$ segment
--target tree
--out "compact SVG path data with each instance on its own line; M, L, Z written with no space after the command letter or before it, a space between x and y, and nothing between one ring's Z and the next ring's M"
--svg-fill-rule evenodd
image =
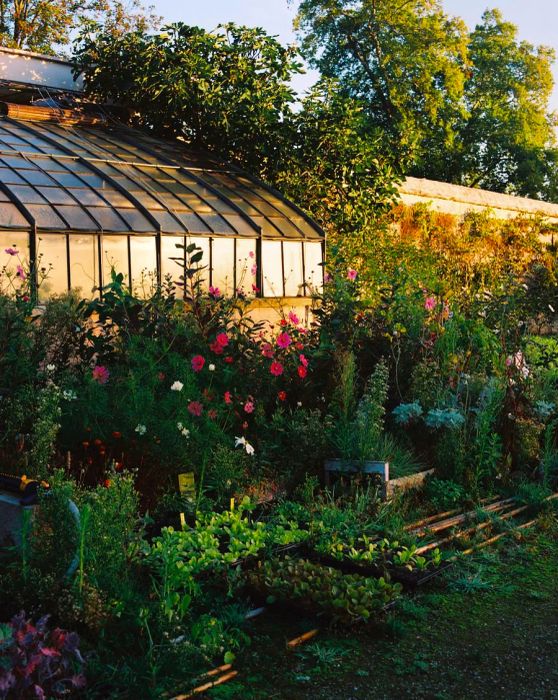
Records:
M473 32L468 33L462 21L445 15L439 0L301 0L297 20L303 55L326 76L338 76L343 92L364 102L371 135L380 127L386 134L384 152L409 153L414 160L407 174L535 197L550 198L557 192L556 116L550 112L548 104L553 85L551 67L555 53L550 49L519 41L516 26L503 20L499 10L487 11Z
M302 0L296 20L303 56L326 77L338 78L345 93L364 102L371 128L385 130L390 149L400 152L411 151L421 157L426 142L438 141L451 147L455 136L453 127L463 112L462 100L465 80L463 68L467 62L467 32L463 22L443 13L439 0Z
M484 13L482 21L470 35L469 52L471 68L465 88L467 116L460 128L460 147L456 153L452 179L468 185L534 197L540 197L554 189L556 153L555 131L558 121L555 114L549 112L549 100L553 87L552 64L556 55L552 49L534 46L517 38L517 27L504 20L499 10L491 10Z
M207 149L264 175L274 168L285 132L283 124L296 97L289 81L294 74L302 70L296 49L282 47L280 43L260 30L226 24L211 32L182 24L174 24L155 35L137 32L115 37L109 31L97 35L83 34L75 54L76 70L83 71L89 96L100 101L111 100L133 111L135 125L163 136L180 137L193 146Z
M120 0L0 0L0 45L16 48L51 53L69 43L74 32L85 27L89 30L98 31L103 28L114 33L131 31L151 27L159 20L153 13L152 8L146 8L141 4L141 0L131 0L127 2Z

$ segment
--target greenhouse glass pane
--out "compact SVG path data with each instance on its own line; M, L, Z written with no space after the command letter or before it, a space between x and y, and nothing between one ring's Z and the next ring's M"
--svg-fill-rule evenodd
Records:
M98 237L95 235L70 235L69 239L70 243L70 265L71 285L72 289L79 290L83 296L88 297L94 296L94 288L98 288L100 283L99 277L98 260Z
M256 262L256 239L236 239L236 288L247 294L253 294L253 288L256 284L257 263Z
M156 242L155 237L135 236L130 236L130 244L132 287L134 293L143 298L148 297L154 291L157 281Z
M200 275L202 282L202 287L206 289L209 287L210 279L210 272L209 268L210 264L210 243L209 238L205 238L192 236L187 236L185 239L186 247L194 243L203 253L201 260L195 265L202 268Z
M103 285L109 284L111 277L111 270L114 269L117 274L121 272L124 276L124 280L127 284L129 280L128 255L128 236L104 236L102 247L103 281Z
M26 268L29 258L29 234L25 232L20 232L0 231L0 278L5 271L15 273L18 265L23 264ZM11 255L5 252L7 249L17 251L17 255ZM0 289L5 288L0 283Z
M62 216L67 223L70 229L93 231L97 230L98 226L94 220L87 214L87 212L76 205L71 206L59 206L55 207L56 211Z
M307 292L308 295L315 292L320 292L323 287L323 273L324 269L322 264L323 258L323 249L321 243L316 243L304 242L305 268L305 281L308 287Z
M19 211L14 204L3 202L0 205L0 227L5 228L28 228L29 224L23 215Z
M233 295L235 290L234 271L234 239L220 238L212 238L212 285L218 288L222 294L229 295Z
M36 221L38 228L65 230L67 226L63 220L59 217L51 206L47 205L40 205L30 204L26 206L26 208Z
M62 234L45 234L38 237L37 244L39 287L39 299L45 299L56 294L61 294L67 292L68 288L67 249L67 243L66 236Z
M302 257L302 242L284 242L283 247L285 287L285 296L304 296Z
M180 236L162 236L161 241L161 275L163 282L168 274L174 282L178 282L180 277L183 273L183 267L178 263L171 258L184 258L184 249L175 247L177 244L184 245L184 238Z
M280 297L284 296L283 285L282 258L281 241L269 241L267 240L262 242L262 259L263 291L263 295L267 297Z

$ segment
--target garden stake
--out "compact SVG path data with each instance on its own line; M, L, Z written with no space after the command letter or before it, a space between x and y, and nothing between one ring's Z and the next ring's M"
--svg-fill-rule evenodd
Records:
M418 537L424 536L430 532L436 532L447 529L452 526L460 524L476 514L476 511L468 511L468 512L433 524L414 534ZM497 512L506 508L507 505L514 502L515 498L509 498L497 502L488 506L483 509L487 512Z
M443 519L460 513L462 510L458 508L427 517L405 526L403 530L407 531L422 528L430 523L440 521ZM497 499L499 497L490 497L481 500L479 504L489 503Z
M286 645L288 649L292 649L308 641L317 635L319 631L318 629L314 629L297 637L290 641Z
M447 537L432 543L423 546L414 551L417 555L422 554L430 550L464 536L487 528L495 524L491 521L485 521L477 525L457 532ZM511 510L499 516L501 520L504 520L514 516L528 509L530 506L522 506L522 507Z
M187 694L182 694L174 697L170 700L188 700L209 690L230 680L238 675L238 671L233 670L212 681L211 681L195 688Z
M478 550L488 546L492 544L502 538L506 536L514 533L520 530L525 529L532 526L536 524L538 518L536 518L513 529L503 533L501 533L471 548L460 553L460 554L465 555L469 555Z

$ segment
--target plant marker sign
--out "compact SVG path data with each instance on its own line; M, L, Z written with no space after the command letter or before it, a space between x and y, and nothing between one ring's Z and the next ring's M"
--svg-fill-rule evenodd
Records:
M195 476L193 472L189 472L187 473L182 473L178 475L178 486L180 494L192 502L195 502ZM181 526L185 527L185 518L184 513L180 513L180 518Z

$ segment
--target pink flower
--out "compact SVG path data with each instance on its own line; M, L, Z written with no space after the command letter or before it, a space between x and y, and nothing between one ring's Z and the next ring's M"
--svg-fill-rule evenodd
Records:
M227 405L231 405L233 403L232 398L231 392L230 391L226 391L224 394L224 401Z
M302 366L304 366L306 369L308 366L308 361L303 353L299 355L299 360Z
M18 251L15 249L11 247L8 247L10 248L5 249L5 253L11 256L13 256L18 255Z
M253 264L251 267L250 271L252 276L254 276L258 273L257 272L258 269L256 264Z
M191 401L188 405L188 411L189 411L191 415L199 417L202 413L203 411L203 407L201 403L197 401Z
M252 291L256 294L258 294L260 292L260 288L257 285L253 284L252 285Z
M95 366L92 371L92 379L98 383L98 384L103 385L107 384L110 374L109 370L103 366Z
M252 258L254 258L254 254L255 255L253 251L250 251L249 253L249 257Z
M250 400L246 402L244 406L244 411L249 414L253 413L254 409L254 405L253 401L250 401Z
M426 298L425 302L424 307L427 311L431 311L436 307L437 303L436 298L431 296Z
M209 295L215 299L219 299L221 295L220 289L216 287L212 286L210 286L208 291Z
M296 314L292 311L290 311L288 315L289 320L292 324L296 326L300 323L300 320Z
M216 343L222 348L226 347L229 343L229 338L227 334L228 333L222 332L216 336Z
M16 272L16 276L23 280L27 279L26 278L26 274L22 266L21 265L17 265Z
M284 369L282 364L276 361L273 361L270 367L270 371L273 376L279 376L283 374Z
M290 335L286 332L283 332L278 336L277 341L277 346L283 349L287 348L291 343L291 339Z
M301 365L299 367L298 365L297 371L300 378L305 378L307 375L307 370L305 366Z
M357 271L351 268L349 268L347 272L347 279L351 281L355 281L357 276Z
M270 343L267 342L262 345L262 355L267 358L271 359L273 356L273 349Z
M216 354L216 355L220 355L224 353L224 349L217 341L213 341L210 345L210 350Z
M197 355L193 357L191 362L193 371L197 373L198 372L200 372L203 368L205 364L205 360L201 355Z
M324 276L324 283L327 284L331 283L333 279L331 274L326 272Z

